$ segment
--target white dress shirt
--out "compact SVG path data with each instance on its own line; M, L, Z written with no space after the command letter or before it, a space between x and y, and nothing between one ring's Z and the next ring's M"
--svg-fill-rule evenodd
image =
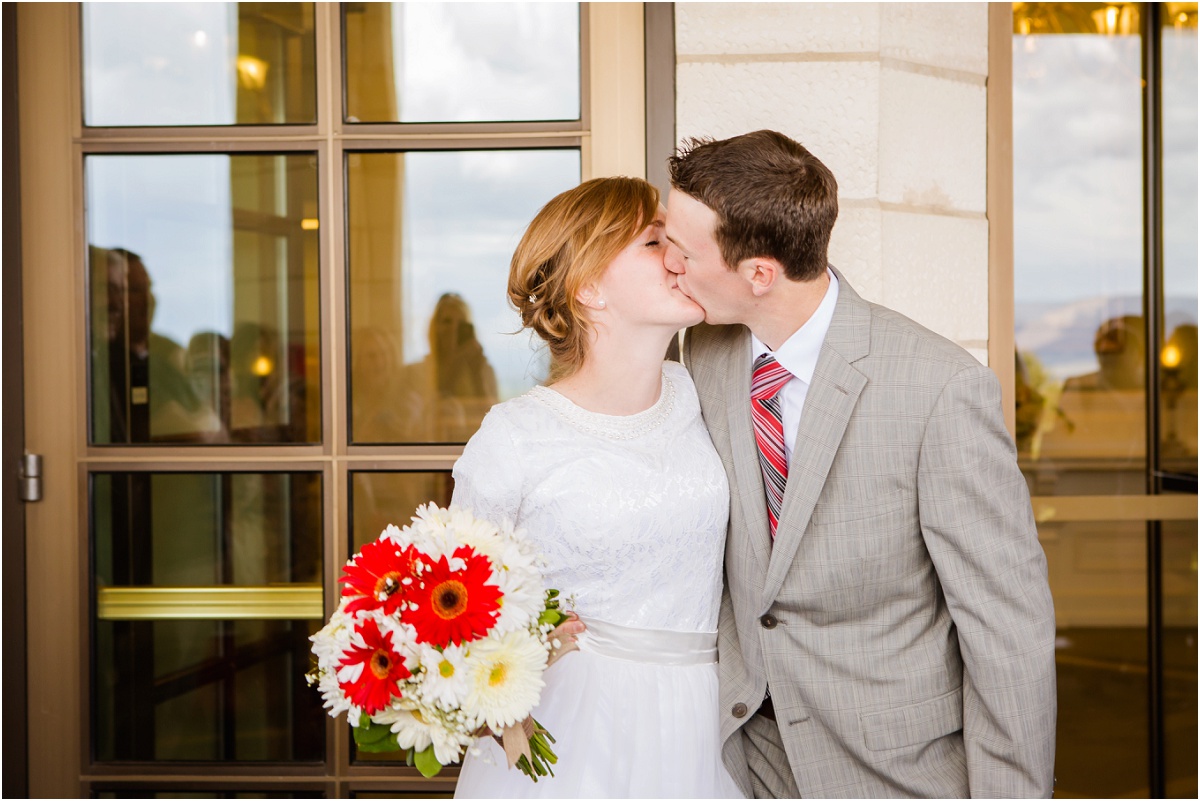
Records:
M823 343L832 318L838 295L838 282L832 271L828 271L830 282L824 297L816 310L809 319L774 352L752 334L751 341L751 363L764 353L771 353L779 364L793 376L780 391L782 410L782 423L788 463L790 464L803 407Z

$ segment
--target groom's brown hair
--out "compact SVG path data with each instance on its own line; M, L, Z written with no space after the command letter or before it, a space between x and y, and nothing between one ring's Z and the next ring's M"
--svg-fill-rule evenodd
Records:
M696 199L714 211L718 219L715 236L725 263L732 269L747 258L766 257L780 261L788 278L798 281L814 280L826 269L829 238L838 213L837 183L829 169L799 143L775 131L762 130L722 140L689 138L669 160L671 187Z

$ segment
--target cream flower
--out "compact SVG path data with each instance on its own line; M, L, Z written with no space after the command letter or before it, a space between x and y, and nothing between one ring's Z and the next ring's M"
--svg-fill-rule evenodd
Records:
M464 707L495 731L514 724L526 717L537 703L543 686L542 674L546 666L547 652L540 642L527 631L515 631L500 637L473 644L467 659L471 682Z

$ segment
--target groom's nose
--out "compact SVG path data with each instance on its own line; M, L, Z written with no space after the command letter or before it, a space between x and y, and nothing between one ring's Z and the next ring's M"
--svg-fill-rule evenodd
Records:
M664 265L670 272L681 275L684 271L684 261L678 248L668 242L664 256Z

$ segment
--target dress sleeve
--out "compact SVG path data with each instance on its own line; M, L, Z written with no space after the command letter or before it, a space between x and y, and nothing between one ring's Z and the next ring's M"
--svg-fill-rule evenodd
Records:
M485 416L479 429L470 439L453 469L454 487L451 504L471 511L475 516L497 524L506 521L516 524L523 493L523 470L519 453L513 439L511 424L499 409L494 409Z

